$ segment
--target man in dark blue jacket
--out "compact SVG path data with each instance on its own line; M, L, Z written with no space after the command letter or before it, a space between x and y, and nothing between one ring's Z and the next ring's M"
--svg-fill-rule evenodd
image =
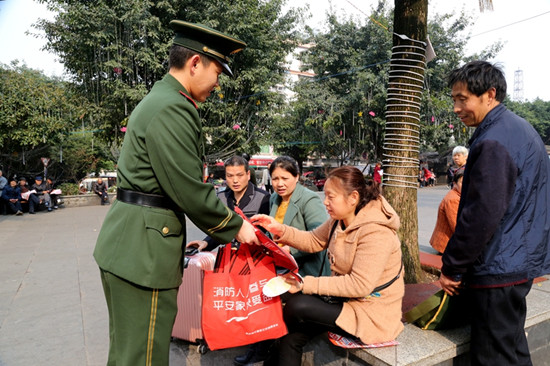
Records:
M472 365L532 365L524 329L526 314L526 298L534 278L550 272L549 220L550 188L548 184L550 163L542 140L530 124L510 111L501 103L506 95L506 82L502 71L493 65L483 61L473 61L452 72L449 79L455 112L465 125L476 129L469 143L470 151L465 170L456 228L442 257L443 265L440 281L444 290L451 295L457 294L462 284L468 287L472 305L471 356Z

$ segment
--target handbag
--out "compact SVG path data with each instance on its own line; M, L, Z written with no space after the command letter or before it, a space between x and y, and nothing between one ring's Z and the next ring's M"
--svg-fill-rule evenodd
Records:
M438 330L449 329L465 325L469 323L469 308L467 303L465 294L450 296L442 289L431 296L404 314L406 321L416 325L424 330Z
M212 350L236 347L254 343L265 340L278 338L287 334L287 329L282 316L282 305L279 297L269 297L263 294L262 289L267 281L276 276L273 258L265 254L260 247L251 247L247 244L241 244L238 250L232 250L231 244L227 244L223 249L219 251L214 270L205 272L204 278L202 316L202 325L204 337L208 347Z

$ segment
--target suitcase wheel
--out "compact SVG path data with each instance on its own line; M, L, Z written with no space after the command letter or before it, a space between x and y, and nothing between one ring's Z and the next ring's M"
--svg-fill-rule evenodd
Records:
M208 351L209 350L207 345L204 340L197 340L198 342L197 352L202 355L206 354Z

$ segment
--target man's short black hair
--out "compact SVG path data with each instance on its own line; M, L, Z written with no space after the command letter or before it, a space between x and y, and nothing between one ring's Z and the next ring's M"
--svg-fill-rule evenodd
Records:
M241 156L236 155L224 161L224 168L228 167L229 166L243 166L245 167L245 171L248 172L249 170L249 165L247 160Z
M169 68L182 69L185 65L188 59L195 55L199 55L201 58L201 62L207 67L213 59L205 55L201 54L197 52L176 44L173 44L170 50L169 57Z
M452 88L457 83L462 82L466 84L469 91L473 94L479 97L493 87L496 89L496 94L495 99L500 102L502 102L506 96L507 85L504 74L500 68L486 61L472 61L459 68L452 71L448 78L448 86Z

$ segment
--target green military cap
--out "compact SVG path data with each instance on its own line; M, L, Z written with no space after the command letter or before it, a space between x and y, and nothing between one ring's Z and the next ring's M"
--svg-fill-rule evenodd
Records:
M213 58L222 65L224 73L230 76L233 76L232 72L228 65L229 57L227 56L237 53L246 47L246 43L238 39L203 25L179 20L173 20L169 23L176 33L173 43L203 54Z

